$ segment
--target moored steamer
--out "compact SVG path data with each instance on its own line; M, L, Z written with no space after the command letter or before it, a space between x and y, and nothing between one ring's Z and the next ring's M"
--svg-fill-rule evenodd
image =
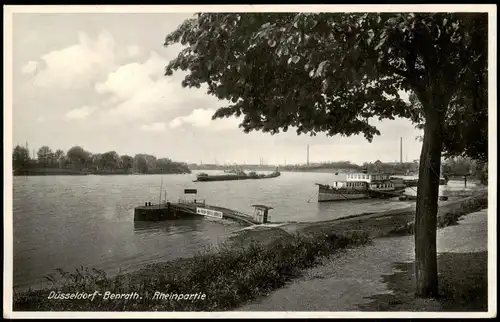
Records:
M390 175L381 173L369 174L364 172L362 173L353 173L335 174L339 177L343 177L329 185L327 184L316 184L319 186L318 195L318 202L352 200L374 198L388 198L401 195L404 191L404 187L398 182L396 182L390 178Z

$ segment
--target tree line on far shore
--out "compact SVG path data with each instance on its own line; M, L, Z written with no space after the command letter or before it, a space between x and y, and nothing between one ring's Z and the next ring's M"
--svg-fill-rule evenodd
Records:
M342 171L350 170L351 171L359 171L366 170L370 173L375 172L389 173L402 175L409 174L417 174L419 169L419 162L382 162L378 160L374 162L365 162L361 165L349 162L350 161L326 162L318 163L307 165L288 165L281 168L284 171L310 171L326 169L334 169ZM487 162L466 157L458 156L460 157L450 157L444 160L442 164L442 175L450 178L459 177L466 175L479 180L486 185L487 181Z
M13 166L14 174L78 174L82 173L103 174L127 174L131 173L152 174L189 173L191 172L186 163L175 162L168 158L156 158L155 156L147 154L137 154L133 157L128 155L120 155L114 151L110 151L103 153L92 153L79 146L75 146L71 148L66 152L61 149L53 150L47 146L40 147L37 153L37 159L31 159L28 148L18 145L12 150Z

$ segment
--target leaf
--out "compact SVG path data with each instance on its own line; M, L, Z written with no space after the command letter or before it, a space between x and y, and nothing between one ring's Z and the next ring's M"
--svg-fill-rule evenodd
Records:
M325 91L327 90L330 83L328 78L327 78L323 80L322 85L322 90Z
M324 69L328 62L327 60L323 61L319 64L319 65L316 72L316 76L322 76Z
M368 36L367 43L370 44L371 44L372 40L373 39L375 34L373 30L371 28L368 32Z
M293 56L292 58L292 62L296 64L297 63L300 61L300 56Z
M268 42L268 44L270 47L274 47L276 45L276 41L273 39L269 39Z
M378 50L385 44L385 43L387 39L387 36L384 36L380 41L376 47L373 49Z
M314 29L312 28L316 27L317 23L318 23L317 20L313 19L312 18L311 23L310 29Z

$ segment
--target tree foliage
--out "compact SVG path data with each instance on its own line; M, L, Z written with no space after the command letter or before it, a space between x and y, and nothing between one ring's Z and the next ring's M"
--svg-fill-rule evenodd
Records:
M137 154L134 158L135 167L135 171L141 173L148 173L149 168L148 165L147 161L144 155L140 154Z
M483 70L473 78L468 78L466 84L460 89L462 97L451 102L448 108L443 131L444 135L443 150L443 156L446 158L452 158L456 157L471 158L483 162L488 162L488 109L487 80L487 71ZM421 104L413 93L409 96L413 104L420 107ZM419 123L416 127L422 129L424 128L424 123ZM419 137L420 141L424 138Z
M84 166L89 159L89 154L86 150L79 146L74 146L67 151L67 156L70 162L76 166Z
M464 94L478 69L485 70L487 30L485 14L437 13L416 14L408 13L293 13L288 14L262 13L245 14L205 13L186 21L166 38L165 45L180 43L186 47L166 68L167 75L178 69L190 72L181 84L191 87L208 86L208 93L230 102L215 113L214 118L245 115L241 126L245 131L258 130L274 133L296 126L298 134L324 132L330 135L340 134L349 135L363 133L370 141L379 131L369 123L369 118L390 119L397 117L406 117L418 123L422 122L425 115L423 108L403 101L399 95L400 91L413 91L421 102L429 103L432 95L428 88L435 87L446 93L444 100L454 100L457 104L464 101Z
M122 167L128 171L129 169L133 168L134 161L133 157L132 157L128 155L122 155L121 158L121 163Z
M29 152L27 148L18 145L17 144L15 148L14 148L12 153L13 169L16 169L25 167L29 163L30 159Z
M138 154L136 158L126 155L121 156L115 151L110 151L103 153L92 153L79 146L75 146L69 149L67 153L58 148L54 154L49 146L42 146L38 152L38 160L35 161L30 159L28 149L18 145L13 149L12 156L14 173L23 175L40 173L47 174L55 174L68 173L68 169L72 173L82 171L86 173L103 174L125 174L133 171L141 173L163 173L167 174L176 173L189 173L191 172L186 163L180 162L175 162L170 159L166 158L156 160L155 156L144 154ZM52 168L60 168L64 170L57 171ZM40 168L44 168L43 171L36 171Z
M102 158L102 162L104 166L104 169L109 170L115 170L119 168L120 166L120 157L117 152L113 151L110 151L103 153L101 157Z
M41 163L44 165L49 165L53 163L53 155L54 157L52 150L47 146L43 146L41 147L40 147L37 153L37 158L39 163Z
M55 153L54 151L54 160L56 164L60 167L62 167L63 163L65 162L65 158L66 156L63 150L59 149L57 149Z

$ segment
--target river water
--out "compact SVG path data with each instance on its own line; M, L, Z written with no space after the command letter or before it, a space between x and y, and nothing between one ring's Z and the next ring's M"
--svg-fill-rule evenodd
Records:
M360 213L381 211L406 207L413 203L391 200L367 200L332 203L318 203L315 183L327 183L332 174L287 172L276 178L259 180L209 182L194 182L196 171L191 174L177 175L79 176L38 176L13 178L13 245L14 289L42 286L43 276L54 272L55 268L71 271L80 266L93 267L104 270L111 274L121 271L131 271L145 264L192 256L203 249L217 244L242 227L236 223L207 218L155 223L133 223L133 209L147 201L157 203L160 197L161 181L168 200L175 201L183 197L184 189L193 188L198 190L197 199L204 199L207 203L233 209L250 214L253 210L251 204L263 204L273 207L270 213L272 222L296 221L301 222L327 220ZM458 188L461 183L454 183Z

